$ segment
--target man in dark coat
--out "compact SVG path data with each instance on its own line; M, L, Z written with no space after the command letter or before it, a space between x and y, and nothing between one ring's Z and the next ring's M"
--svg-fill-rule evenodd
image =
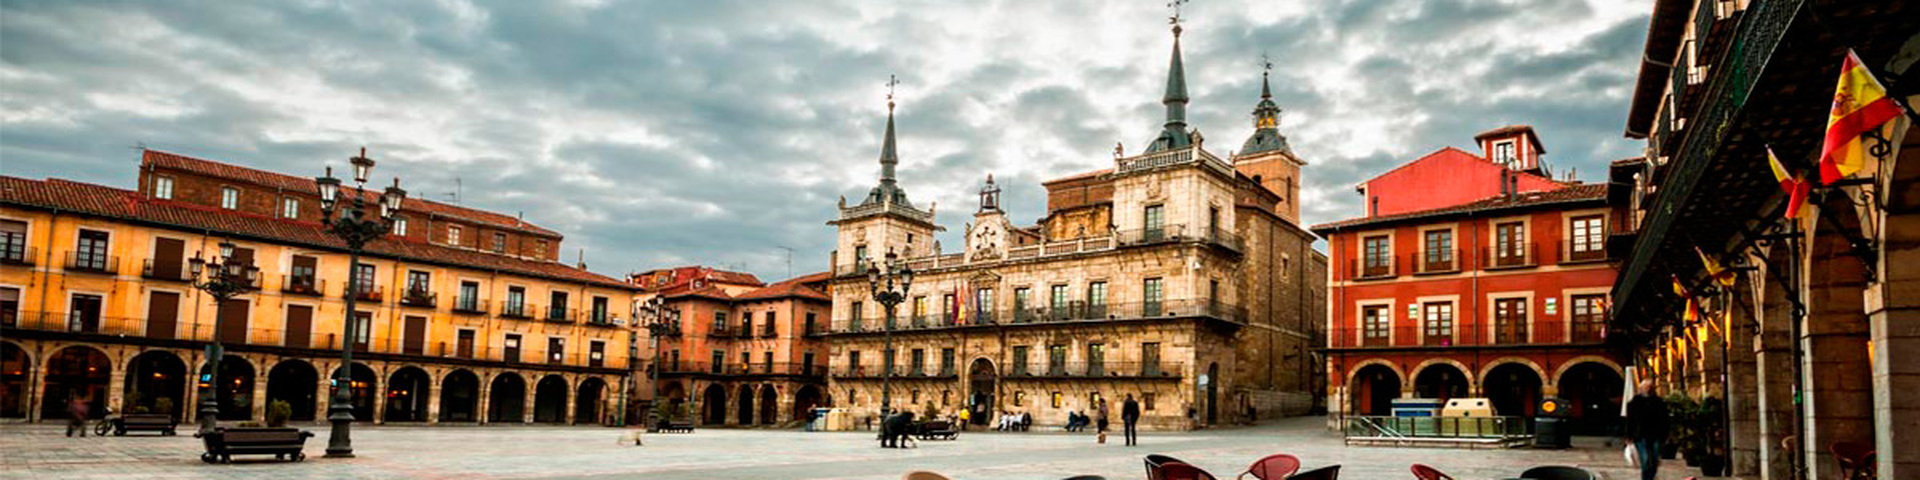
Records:
M1134 398L1132 394L1128 394L1123 404L1121 417L1124 425L1125 446L1136 446L1137 442L1136 433L1137 423L1141 414L1140 406Z
M901 437L909 434L909 429L912 424L913 413L909 411L904 411L881 421L882 448L901 448Z
M1638 387L1639 393L1627 404L1626 429L1626 437L1635 446L1643 480L1655 480L1658 474L1661 444L1667 436L1670 419L1667 404L1654 393L1654 380L1648 379L1641 381Z

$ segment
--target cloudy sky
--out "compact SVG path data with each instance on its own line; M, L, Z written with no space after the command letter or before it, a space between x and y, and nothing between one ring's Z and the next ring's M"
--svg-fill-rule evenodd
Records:
M982 179L991 172L1006 189L1002 203L1022 223L1044 215L1044 179L1110 166L1115 141L1137 152L1158 130L1170 39L1164 0L929 2L667 1L357 1L227 2L0 0L0 175L66 178L132 188L138 145L299 175L318 174L323 163L339 165L362 145L416 195L447 201L459 181L463 205L510 213L567 234L567 261L584 247L591 269L607 274L693 263L739 268L770 279L797 274L826 268L837 197L860 198L875 181L888 75L898 75L900 178L915 203L936 202L953 246ZM1473 133L1509 123L1536 125L1555 168L1598 182L1607 161L1636 155L1637 145L1620 137L1651 0L1198 0L1184 7L1191 121L1223 156L1248 136L1264 52L1272 61L1275 98L1284 110L1282 131L1307 161L1302 214L1309 225L1358 214L1354 183L1446 145L1470 147Z

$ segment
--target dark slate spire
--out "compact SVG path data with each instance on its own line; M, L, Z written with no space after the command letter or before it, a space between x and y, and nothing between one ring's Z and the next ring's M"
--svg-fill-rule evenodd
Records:
M1162 102L1166 109L1166 118L1162 131L1156 139L1151 142L1146 151L1148 153L1166 150L1184 148L1191 144L1186 125L1185 112L1189 97L1187 91L1179 40L1182 31L1177 14L1173 19L1173 30L1174 40L1165 92Z
M892 88L898 84L897 78L891 76L888 85L888 116L880 155L881 173L880 184L871 189L868 198L861 204L892 203L910 207L905 192L897 186L895 172L898 161L895 136L894 115L895 104L893 97Z
M1290 151L1290 147L1285 137L1279 133L1277 127L1281 111L1273 101L1267 72L1263 72L1261 99L1252 113L1256 129L1254 133L1244 144L1237 156L1241 156L1276 151ZM1265 68L1270 69L1271 63L1265 63Z

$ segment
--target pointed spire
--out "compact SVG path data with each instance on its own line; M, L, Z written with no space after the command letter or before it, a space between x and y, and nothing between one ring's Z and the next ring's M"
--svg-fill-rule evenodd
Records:
M1162 102L1166 110L1166 117L1162 132L1150 143L1145 152L1150 153L1167 150L1185 148L1191 144L1185 117L1186 106L1189 101L1179 40L1183 30L1180 24L1179 7L1187 0L1175 0L1167 5L1175 11L1170 18L1174 40L1170 60L1165 92Z
M890 75L887 98L888 115L880 159L882 170L881 182L885 185L891 185L896 182L895 171L898 160L896 149L894 114L895 106L893 88L899 84L897 77Z
M1277 128L1281 110L1272 99L1269 76L1272 65L1263 55L1263 68L1261 98L1252 113L1256 130L1243 145L1242 149L1235 155L1237 157L1276 151L1290 151L1290 147L1285 136L1280 134Z

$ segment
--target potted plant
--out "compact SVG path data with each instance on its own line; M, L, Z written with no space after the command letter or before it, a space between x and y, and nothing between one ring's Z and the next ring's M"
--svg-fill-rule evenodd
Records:
M175 406L173 398L167 397L160 397L155 399L152 411L158 413L172 415Z
M1670 419L1667 436L1661 443L1660 454L1663 459L1671 460L1677 458L1688 435L1687 428L1693 408L1693 399L1677 393L1667 396L1665 400L1668 410Z
M1698 446L1698 462L1703 474L1710 477L1722 476L1725 472L1727 464L1727 453L1725 449L1727 434L1724 416L1725 412L1724 403L1720 398L1708 397L1697 406L1694 415L1695 430Z
M271 400L267 408L266 415L266 422L269 427L284 427L291 416L291 404L283 400Z

